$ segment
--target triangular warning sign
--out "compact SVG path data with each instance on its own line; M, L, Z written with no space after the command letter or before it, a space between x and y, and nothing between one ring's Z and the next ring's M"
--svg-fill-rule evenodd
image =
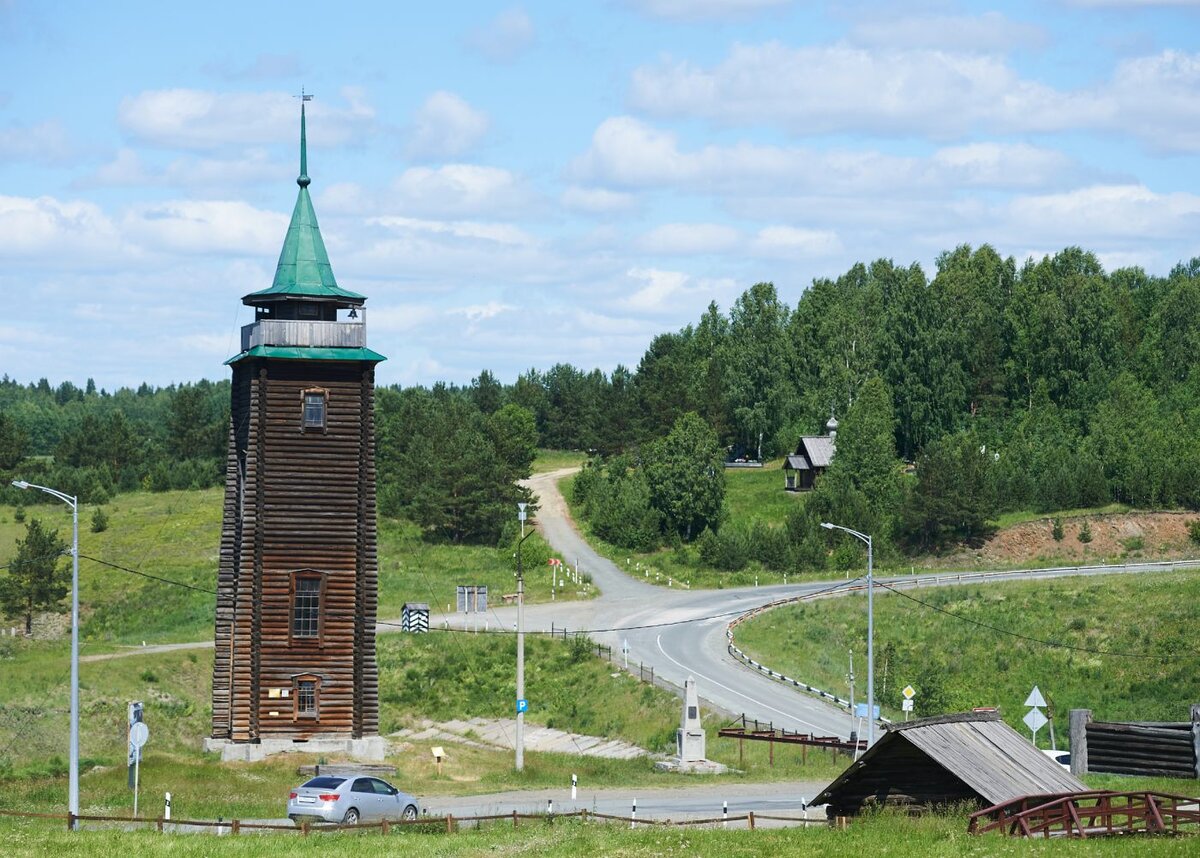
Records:
M1036 684L1024 704L1026 707L1046 707L1047 704Z

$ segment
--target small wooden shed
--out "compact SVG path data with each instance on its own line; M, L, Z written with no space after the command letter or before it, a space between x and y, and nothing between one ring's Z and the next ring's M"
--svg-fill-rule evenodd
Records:
M884 736L813 800L812 804L826 804L829 817L856 815L865 804L895 804L924 807L966 802L989 806L1024 796L1084 791L1089 788L1002 721L997 711L943 715L889 726Z

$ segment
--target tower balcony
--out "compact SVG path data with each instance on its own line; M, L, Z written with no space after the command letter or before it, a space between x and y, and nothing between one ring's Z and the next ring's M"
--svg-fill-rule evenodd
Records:
M241 328L241 352L258 346L366 348L366 331L364 322L281 320L262 319Z

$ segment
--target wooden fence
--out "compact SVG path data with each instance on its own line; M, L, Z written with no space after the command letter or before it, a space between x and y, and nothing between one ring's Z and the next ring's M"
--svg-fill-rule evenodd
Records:
M811 825L830 826L830 822L824 819L758 814L753 812L696 819L673 820L608 814L583 809L573 812L532 814L513 811L509 813L468 816L426 816L412 820L349 824L305 822L297 825L242 821L237 819L215 821L96 815L54 814L0 810L0 816L23 818L57 820L64 822L69 830L74 830L80 822L117 823L127 826L153 826L160 834L190 829L232 835L258 831L295 833L304 836L321 833L340 832L386 834L413 827L428 833L455 833L464 823L511 822L515 829L522 820L552 824L557 820L578 819L583 822L598 821L613 823L627 823L631 829L640 826L698 826L727 827L731 824L744 823L748 830L755 830L759 821L774 821L802 827Z
M1094 722L1090 710L1071 710L1069 714L1071 741L1071 771L1077 775L1089 772L1101 772L1147 776L1160 776L1184 778L1200 778L1200 704L1191 706L1191 720L1186 722Z

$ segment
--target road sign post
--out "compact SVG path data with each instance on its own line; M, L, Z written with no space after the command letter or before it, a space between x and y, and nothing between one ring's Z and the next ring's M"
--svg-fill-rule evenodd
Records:
M1039 688L1035 685L1025 702L1025 706L1031 707L1022 721L1030 728L1032 744L1037 747L1036 735L1038 730L1048 723L1048 719L1042 712L1040 707L1046 707L1047 704Z
M130 741L135 750L134 775L134 794L133 815L136 819L138 812L138 800L141 750L148 739L149 733L147 725L141 721L137 721L130 729L129 735Z
M912 685L906 685L902 692L902 710L905 714L905 721L908 722L910 713L914 710L914 699L916 692Z

